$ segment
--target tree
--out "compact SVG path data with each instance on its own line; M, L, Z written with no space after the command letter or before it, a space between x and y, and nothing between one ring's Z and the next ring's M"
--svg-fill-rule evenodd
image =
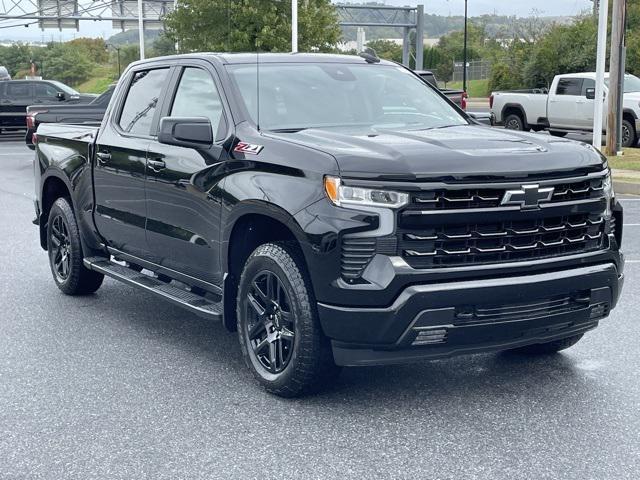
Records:
M7 47L0 45L0 65L5 66L11 75L14 76L20 71L25 71L29 69L30 65L30 61L32 56L30 48L26 45L17 43Z
M386 40L375 40L367 42L367 47L372 48L380 58L393 61L400 62L402 61L402 46L392 41Z
M79 38L66 42L67 45L84 49L91 60L97 63L106 63L109 59L109 54L107 50L106 42L100 38L86 38Z
M435 73L438 80L444 82L445 84L452 80L454 71L454 66L452 60L444 59L436 66Z
M90 78L96 65L89 57L84 49L67 43L51 43L44 49L34 50L34 58L44 72L47 78L55 79L67 84L76 85Z
M283 52L291 50L291 34L290 1L258 0L181 0L175 10L166 16L165 23L167 34L171 40L178 43L180 51L260 51ZM298 17L299 25L299 51L331 51L339 40L341 35L335 10L329 0L305 0L299 7Z

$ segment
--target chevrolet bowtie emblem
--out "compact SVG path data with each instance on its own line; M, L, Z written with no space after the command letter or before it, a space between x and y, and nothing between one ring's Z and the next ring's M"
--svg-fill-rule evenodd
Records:
M540 203L545 202L549 202L552 198L554 191L554 187L548 187L542 188L538 185L524 185L518 190L510 190L506 191L500 205L519 205L523 209L531 209L538 208Z

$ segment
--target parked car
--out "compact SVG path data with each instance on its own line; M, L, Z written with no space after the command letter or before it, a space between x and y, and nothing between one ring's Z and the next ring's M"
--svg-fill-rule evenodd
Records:
M515 349L546 354L569 348L613 310L622 288L624 260L620 252L624 211L615 199L607 160L590 145L480 126L402 66L370 57L306 54L271 54L257 55L201 53L145 60L131 64L119 81L101 127L42 123L35 139L36 220L41 246L47 251L54 282L65 295L82 295L97 291L106 275L236 330L243 357L256 379L271 393L293 397L323 386L343 366L393 364L470 353Z
M26 116L27 106L35 104L66 103L66 104L89 103L95 99L97 95L89 94L81 94L63 83L51 80L13 80L5 82L0 82L0 130L13 130L26 128Z
M90 124L99 125L108 106L115 88L115 84L111 84L108 89L88 104L71 104L67 103L46 105L36 105L28 106L26 118L27 132L25 138L25 142L29 148L34 149L32 138L38 127L42 123L59 123Z
M10 80L12 79L6 67L2 66L0 66L0 81L5 81Z
M424 70L420 70L415 72L424 80L431 85L437 88L455 104L464 110L466 110L467 105L466 104L467 95L464 90L448 89L439 87L437 79L435 75L432 71Z
M595 73L556 75L548 93L544 90L501 92L493 92L490 98L490 106L494 125L503 125L508 129L537 131L547 129L553 135L561 137L576 131L593 131L595 88ZM640 79L632 75L625 75L624 86L622 137L622 145L626 147L635 146L638 141L638 134L640 130ZM609 78L608 73L605 78L605 102L608 92L608 84ZM606 131L607 119L605 107L603 127Z

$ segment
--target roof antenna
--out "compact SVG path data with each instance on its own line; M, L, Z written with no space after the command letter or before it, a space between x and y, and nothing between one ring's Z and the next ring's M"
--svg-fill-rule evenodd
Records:
M365 59L366 62L372 64L376 63L380 63L380 59L374 49L370 47L365 47L363 51L357 54L362 58Z

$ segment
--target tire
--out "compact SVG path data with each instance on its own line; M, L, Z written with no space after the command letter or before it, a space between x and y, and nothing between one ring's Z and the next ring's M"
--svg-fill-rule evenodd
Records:
M83 253L78 226L70 203L67 198L59 198L54 203L49 214L47 232L47 247L50 266L55 283L62 292L68 295L85 295L93 293L101 286L104 278L102 274L87 269L83 263Z
M550 135L561 138L565 137L568 133L568 132L557 131L553 130L549 130Z
M237 328L240 345L245 362L257 380L268 392L283 397L296 397L316 391L327 385L340 371L334 362L329 341L323 334L320 327L312 289L303 263L293 247L282 243L267 243L258 247L248 258L240 278L236 306Z
M516 114L508 114L504 121L504 129L523 131L525 130L524 121L520 115Z
M637 134L634 126L631 121L630 121L625 118L622 122L622 137L621 141L622 147L626 148L631 147L635 147L638 141Z
M566 349L576 344L583 336L583 334L579 334L570 337L546 343L530 345L510 350L512 352L524 354L529 354L546 355L553 354Z

